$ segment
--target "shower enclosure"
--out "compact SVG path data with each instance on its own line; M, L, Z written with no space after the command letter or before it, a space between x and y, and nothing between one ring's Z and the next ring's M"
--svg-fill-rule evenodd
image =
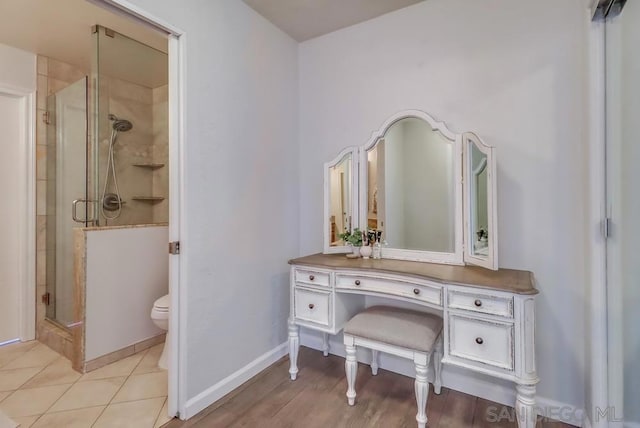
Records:
M90 70L75 71L86 76L70 84L49 80L49 95L46 101L46 129L47 145L46 188L47 215L46 292L42 299L46 306L46 318L65 328L78 321L74 308L74 227L120 227L134 225L167 223L168 219L168 146L167 97L168 69L167 54L102 26L92 28L93 56Z

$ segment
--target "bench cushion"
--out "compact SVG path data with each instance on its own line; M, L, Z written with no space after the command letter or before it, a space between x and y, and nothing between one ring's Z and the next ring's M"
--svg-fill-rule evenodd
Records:
M353 317L344 327L344 333L408 349L430 353L444 323L441 316L406 309L384 306L375 306L369 308Z

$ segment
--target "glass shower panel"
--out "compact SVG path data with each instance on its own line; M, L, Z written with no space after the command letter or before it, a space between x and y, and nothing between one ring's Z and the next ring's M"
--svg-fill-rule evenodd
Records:
M610 237L607 244L607 283L609 326L609 398L617 419L623 418L625 422L611 421L610 426L640 426L640 407L638 401L640 394L640 315L640 261L637 244L640 240L640 193L637 185L640 181L640 146L637 141L640 131L640 52L640 3L628 1L622 10L614 10L605 21L606 45L607 153L607 210L611 220ZM620 7L620 2L613 7Z
M99 225L106 226L163 223L168 221L168 124L167 120L168 76L168 58L167 54L107 28L98 26L94 30L96 49L94 68L94 104L96 112L94 119L95 138L92 147L94 153L91 189L97 201Z
M85 226L91 213L88 208L87 195L87 78L83 78L47 97L47 110L49 117L47 128L47 246L53 250L47 252L46 265L46 278L48 302L45 316L65 327L74 321L74 278L73 265L74 257L73 228Z

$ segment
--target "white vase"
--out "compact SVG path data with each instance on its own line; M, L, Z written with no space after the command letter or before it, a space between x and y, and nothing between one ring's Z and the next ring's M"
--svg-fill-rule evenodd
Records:
M353 253L356 257L360 257L361 255L360 250L361 252L361 247L357 246L353 246Z
M371 246L365 245L360 248L360 255L361 255L363 259L369 259L372 253L372 249Z

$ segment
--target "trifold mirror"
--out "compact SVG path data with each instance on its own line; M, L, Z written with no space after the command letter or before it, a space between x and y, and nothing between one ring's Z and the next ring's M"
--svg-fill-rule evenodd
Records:
M457 134L422 111L408 110L397 114L388 119L364 146L346 148L332 161L325 164L324 253L345 253L353 251L351 246L340 239L341 234L356 229L374 231L373 236L382 235L383 246L382 257L386 258L461 265L468 263L494 270L498 268L496 205L496 166L493 148L485 144L473 133Z
M324 172L324 232L324 253L341 253L352 251L338 236L345 231L349 231L358 226L356 206L354 202L357 198L358 193L357 188L356 170L358 147L351 147L342 151L333 161L325 163Z

